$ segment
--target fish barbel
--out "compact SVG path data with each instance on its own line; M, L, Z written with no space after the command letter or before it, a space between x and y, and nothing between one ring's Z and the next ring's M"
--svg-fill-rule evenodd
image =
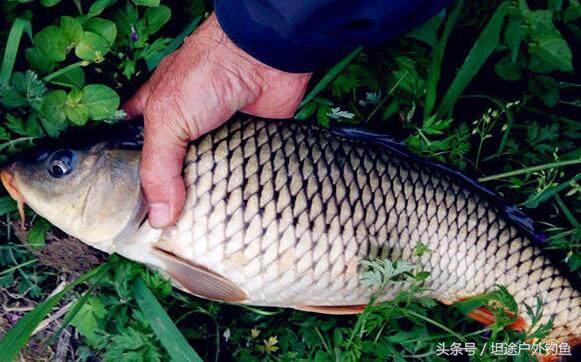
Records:
M146 204L139 185L139 152L98 145L88 149L63 149L16 162L2 171L2 180L11 195L66 232L95 247L109 253L115 252L163 271L183 290L208 299L255 305L288 307L324 313L347 314L360 312L375 291L361 282L361 261L376 258L408 261L431 274L424 284L426 295L447 304L489 292L499 284L506 286L519 304L535 305L537 296L542 299L544 313L541 322L554 318L554 327L548 340L574 342L581 336L581 295L541 251L519 221L496 198L474 182L437 164L410 155L379 136L356 130L331 131L290 122L250 120L232 120L220 128L191 143L184 163L184 175L187 191L185 206L176 225L160 230L152 229L146 221ZM386 300L396 295L400 287L393 285L381 299ZM414 251L422 243L429 250L419 257ZM475 315L476 319L486 323L486 315ZM524 323L531 323L526 315L520 315Z

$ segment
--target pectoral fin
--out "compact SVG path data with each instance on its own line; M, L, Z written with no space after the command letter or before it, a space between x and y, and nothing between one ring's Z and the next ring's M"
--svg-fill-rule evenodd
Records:
M366 306L367 305L356 305L334 306L320 306L302 305L298 305L293 307L293 308L298 310L319 313L323 314L338 315L350 315L362 313Z
M153 253L165 264L165 271L178 283L187 291L192 294L204 298L219 301L235 303L248 299L248 293L236 285L229 280L218 274L201 266L192 263L158 247L153 247Z

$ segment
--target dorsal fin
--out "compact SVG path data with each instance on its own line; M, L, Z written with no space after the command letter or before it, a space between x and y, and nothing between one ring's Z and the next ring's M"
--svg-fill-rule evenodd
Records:
M379 133L369 130L351 126L338 126L332 128L331 131L334 135L355 141L372 143L383 148L400 157L413 162L421 166L433 169L447 176L451 179L476 191L481 193L501 211L503 215L531 237L535 242L540 243L545 241L546 237L544 234L535 232L532 219L527 216L515 205L509 203L500 197L497 193L486 187L476 180L449 166L437 161L421 157L407 149L404 142L399 141L390 135Z
M155 256L159 258L165 266L165 271L188 292L194 295L204 298L212 300L235 303L248 299L248 293L229 280L218 274L201 266L192 263L156 246L151 249Z

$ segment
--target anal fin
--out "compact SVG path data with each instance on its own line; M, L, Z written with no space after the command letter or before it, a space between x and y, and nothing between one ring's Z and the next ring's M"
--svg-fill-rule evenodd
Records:
M204 298L219 301L235 303L248 299L248 293L232 282L224 277L208 269L190 262L156 246L152 248L154 254L165 266L164 270L189 293Z
M492 312L484 307L480 307L475 309L471 312L466 315L471 318L487 326L495 323L495 318ZM526 321L522 317L518 317L514 322L507 326L507 327L516 331L523 331L526 329L527 325Z
M362 313L367 305L356 305L334 306L324 306L302 305L293 306L293 308L298 310L332 315L350 315Z

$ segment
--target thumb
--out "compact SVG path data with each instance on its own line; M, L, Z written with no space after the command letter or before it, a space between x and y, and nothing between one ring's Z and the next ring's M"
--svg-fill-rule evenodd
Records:
M186 153L187 141L187 135L179 134L176 129L163 124L163 116L149 114L145 112L145 133L140 172L142 186L149 203L149 224L155 228L163 228L174 224L177 220L183 207L185 199L185 187L182 175L183 161Z
M127 119L132 119L137 117L143 114L144 109L150 94L151 87L150 82L145 82L139 89L122 107L127 115Z

